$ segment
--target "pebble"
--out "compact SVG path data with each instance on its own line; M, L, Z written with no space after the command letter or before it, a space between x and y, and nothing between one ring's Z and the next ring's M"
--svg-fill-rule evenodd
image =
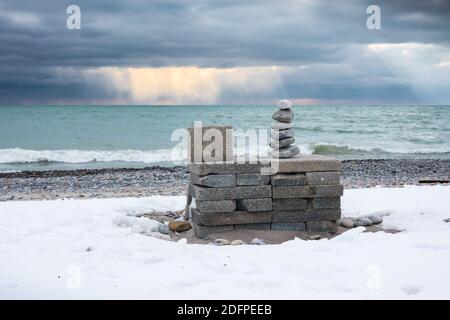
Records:
M273 113L272 118L274 120L285 123L291 123L293 119L293 113L290 109L287 109L283 110L279 110Z
M443 220L445 221L443 222L450 223L450 218L447 218Z
M174 232L181 232L186 231L192 228L192 227L189 222L185 221L174 220L169 222L169 229Z
M355 227L364 226L369 226L373 224L373 223L369 218L365 217L359 217L361 218L357 218L354 223Z
M266 243L262 240L258 238L254 238L250 243L254 245L266 245Z
M168 226L169 225L167 225L163 223L162 222L159 226L159 232L163 234L169 234L170 230Z
M280 130L284 130L291 129L292 125L293 124L288 123L274 122L276 123L272 123L271 128L273 129Z
M381 216L374 214L370 215L369 214L368 219L370 219L371 220L373 224L379 224L383 222L383 218Z
M323 237L320 235L311 235L307 237L311 240L319 240Z
M279 101L277 105L280 110L290 109L292 106L292 102L290 100L286 99L283 99Z
M215 244L220 246L225 245L230 245L230 241L229 241L225 239L216 239L214 242Z
M298 154L299 154L300 150L299 149L296 145L291 145L291 146L277 150L272 151L272 157L277 158L281 158L279 159L285 158L289 158L293 157Z
M295 139L293 138L285 138L287 139L277 140L271 140L270 145L270 147L274 149L278 149L282 148L287 147L295 142Z
M241 240L234 240L232 241L231 241L230 245L241 245L245 244L245 242Z
M342 218L340 222L341 226L342 226L349 229L353 228L355 226L354 221L350 218Z

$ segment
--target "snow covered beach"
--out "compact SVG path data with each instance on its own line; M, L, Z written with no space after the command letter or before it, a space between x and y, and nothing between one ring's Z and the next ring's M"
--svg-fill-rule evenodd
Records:
M363 227L355 228L329 240L306 241L298 239L275 245L214 246L210 245L187 244L184 240L173 242L154 238L155 224L151 219L138 218L141 214L157 210L178 210L184 208L184 196L157 196L138 198L36 201L10 201L0 203L0 297L5 299L22 298L140 298L163 299L201 298L208 299L233 298L289 298L363 298L450 298L450 280L447 275L450 264L450 224L443 220L450 217L450 186L407 186L403 188L373 188L345 190L342 200L343 216L358 216L373 213L385 213L383 227L404 230L395 234L382 232L366 233Z

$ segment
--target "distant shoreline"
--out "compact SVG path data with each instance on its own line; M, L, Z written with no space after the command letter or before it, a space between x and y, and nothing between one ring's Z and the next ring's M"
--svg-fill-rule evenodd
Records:
M70 198L103 198L126 197L141 197L155 195L185 195L185 187L188 180L188 174L184 166L169 167L153 166L144 168L100 169L61 170L49 171L31 171L0 173L0 201L53 199ZM343 165L342 182L346 189L355 188L362 188L378 186L397 187L404 185L421 185L420 180L450 180L450 160L424 159L391 159L387 160L342 160Z

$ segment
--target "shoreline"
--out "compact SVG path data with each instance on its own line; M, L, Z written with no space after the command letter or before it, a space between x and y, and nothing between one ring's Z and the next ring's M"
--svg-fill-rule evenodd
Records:
M0 173L0 201L33 200L43 200L71 198L108 198L131 197L143 197L155 195L163 195L167 196L184 195L189 175L184 166L166 167L152 166L143 168L103 169L90 169L12 172ZM450 160L428 159L368 159L366 160L342 160L343 168L341 181L345 189L364 188L379 186L388 187L400 187L404 185L423 185L420 180L450 180ZM434 183L425 183L429 185Z

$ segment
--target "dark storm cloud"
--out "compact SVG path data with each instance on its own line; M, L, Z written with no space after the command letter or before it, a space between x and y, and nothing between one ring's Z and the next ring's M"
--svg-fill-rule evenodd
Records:
M296 74L294 78L286 78L274 94L284 94L294 97L301 91L303 95L318 99L355 99L385 96L386 100L399 101L413 96L411 87L400 79L385 81L386 77L392 76L380 61L374 61L373 57L364 58L356 45L375 43L402 43L406 42L429 43L448 49L450 24L450 1L355 1L335 2L327 1L261 0L247 1L227 0L158 0L150 1L138 0L118 1L83 0L67 1L6 1L0 0L0 103L43 103L57 101L90 102L119 98L118 93L99 77L88 79L75 72L59 72L65 68L76 71L90 68L114 66L118 67L179 66L192 65L202 67L277 66L321 65L312 69L316 74ZM378 4L382 11L382 30L371 31L366 28L366 9L369 4ZM82 12L82 30L68 30L66 26L66 7L71 4L80 5ZM368 74L382 82L365 84L359 80ZM222 92L223 100L231 100L238 92Z

